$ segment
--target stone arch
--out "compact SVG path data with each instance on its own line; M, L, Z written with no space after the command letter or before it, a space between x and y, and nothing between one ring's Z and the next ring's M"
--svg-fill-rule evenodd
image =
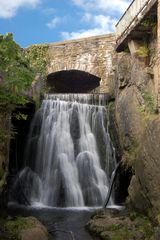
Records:
M113 77L114 73L113 69L114 60L115 56L114 51L115 41L115 37L112 33L108 35L106 35L87 38L56 43L50 44L48 49L47 70L48 75L56 72L65 71L75 70L89 73L98 77L101 78L100 87L96 91L100 93L106 93L110 92L110 88L113 88L112 84L113 82Z
M53 72L47 75L47 85L49 86L50 90L50 92L65 93L85 93L90 92L99 87L101 79L97 76L84 71L72 69L68 70L65 70Z
M97 67L95 67L95 62L94 64L93 58L96 58L96 54L94 57L92 55L92 62L91 59L91 54L89 53L84 53L86 54L79 55L75 58L71 56L68 57L68 59L63 60L63 55L62 58L52 60L49 66L48 67L48 72L49 74L55 72L65 71L74 70L80 71L87 72L93 75L97 76L97 75L99 72Z

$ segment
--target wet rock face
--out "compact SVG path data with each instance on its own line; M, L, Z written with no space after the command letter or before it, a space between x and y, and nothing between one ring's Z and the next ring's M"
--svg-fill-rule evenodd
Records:
M119 134L120 141L122 149L122 159L126 165L131 166L133 170L133 174L128 191L129 193L129 202L133 207L142 212L146 212L154 216L159 214L160 210L160 187L158 183L160 182L160 174L159 176L160 162L159 160L160 152L159 148L160 144L160 119L152 110L154 103L153 101L155 92L154 87L154 80L153 76L148 69L146 63L125 53L120 55L117 69L116 80L116 107L115 111ZM147 105L151 105L151 109L147 109Z
M154 215L160 212L160 184L159 186L160 179L159 168L160 170L160 147L159 149L160 143L160 119L158 116L156 119L149 121L145 130L142 136L141 141L139 153L135 162L135 178L134 182L132 179L131 185L129 190L131 201L131 202L135 203L137 208L144 209L148 206L153 212L151 213ZM140 201L135 201L141 198L139 198L139 197L140 193L143 198L145 197L145 203L143 200L143 204L144 205L140 206Z
M116 86L117 86L116 93L116 110L115 108L116 119L118 126L120 138L120 142L123 150L123 158L126 158L126 154L130 155L128 161L129 159L131 162L126 164L132 165L132 163L131 155L134 155L134 150L140 137L143 131L143 120L139 110L141 105L143 104L143 99L141 91L139 89L139 84L136 85L133 73L135 73L135 68L133 60L129 54L122 54L119 58L117 70L116 81L117 81ZM137 66L137 61L135 63ZM121 80L124 79L124 81Z

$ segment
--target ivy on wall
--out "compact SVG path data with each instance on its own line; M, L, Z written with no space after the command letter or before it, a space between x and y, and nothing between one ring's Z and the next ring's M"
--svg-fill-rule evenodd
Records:
M41 75L46 75L46 68L48 60L48 51L49 45L47 44L40 44L42 45L38 44L40 45L32 45L27 49L27 53L26 55L29 60L30 64L36 71L36 73L43 74Z

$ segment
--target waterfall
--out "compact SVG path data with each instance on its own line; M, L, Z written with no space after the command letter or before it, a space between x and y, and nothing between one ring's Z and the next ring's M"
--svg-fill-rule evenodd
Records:
M110 137L108 127L109 127L108 114L106 106L106 100L105 95L83 94L54 94L52 95L46 95L41 107L36 113L32 123L29 135L25 159L25 167L20 174L21 184L23 183L23 188L31 203L38 202L48 206L59 207L103 206L107 195L111 174L116 164L115 153Z

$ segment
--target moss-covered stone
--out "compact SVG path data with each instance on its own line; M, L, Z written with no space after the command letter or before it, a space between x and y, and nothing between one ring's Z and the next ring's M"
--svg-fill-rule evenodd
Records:
M28 222L28 218L18 217L14 218L8 218L8 220L6 224L5 225L6 229L14 235L17 235L20 230L24 229L28 229L33 227L34 225L34 221L33 219L29 219L29 220Z
M88 227L89 230L104 240L135 240L133 239L140 240L151 240L155 239L155 234L158 232L157 227L153 226L153 225L147 217L143 215L140 215L134 212L128 213L126 213L122 215L118 213L119 214L114 214L107 211L103 216L102 218L101 215L96 216L89 222Z
M5 223L3 220L3 224L5 232L8 233L5 235L10 237L5 239L20 240L33 240L31 239L38 240L42 240L40 239L47 240L48 238L48 234L46 229L36 218L32 217L25 217L27 218L21 217L8 217L5 221ZM1 240L1 237L0 239Z

